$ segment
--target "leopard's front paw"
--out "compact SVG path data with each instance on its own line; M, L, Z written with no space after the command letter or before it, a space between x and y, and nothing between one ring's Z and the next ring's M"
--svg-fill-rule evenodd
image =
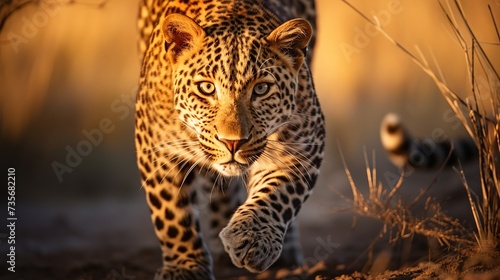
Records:
M244 267L251 272L257 273L265 270L271 266L278 258L282 252L283 233L279 230L271 225L258 225L258 220L246 217L247 219L236 221L232 221L221 231L219 235L226 251L229 255L234 265L241 268Z

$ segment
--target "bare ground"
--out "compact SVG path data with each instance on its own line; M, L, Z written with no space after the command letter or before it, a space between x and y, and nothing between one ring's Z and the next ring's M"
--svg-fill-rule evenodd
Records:
M151 279L160 264L160 250L153 232L147 208L140 190L133 199L106 199L81 202L70 201L19 202L19 221L16 227L16 273L8 272L4 261L1 265L0 279L100 280ZM323 182L332 182L317 189L300 216L305 262L303 267L270 270L261 274L251 274L233 267L219 267L215 269L218 279L375 279L500 279L500 252L485 254L474 253L471 249L460 249L460 244L453 245L458 250L450 250L424 238L417 237L389 245L381 223L368 218L360 217L348 211L338 213L333 209L346 203L340 196L349 196L344 173L330 174L335 179L323 178ZM459 179L452 173L440 175L438 182L446 182L446 188L435 187L433 195L443 202L443 206L451 216L457 217L467 223L470 218L470 210L464 201L463 190L459 187ZM412 195L414 186L424 186L434 178L433 174L408 179L407 195ZM357 177L362 187L364 178L361 171Z

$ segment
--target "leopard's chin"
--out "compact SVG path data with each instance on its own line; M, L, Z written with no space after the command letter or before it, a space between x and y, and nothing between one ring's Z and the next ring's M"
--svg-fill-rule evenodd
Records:
M215 164L214 163L213 168L218 171L221 175L229 177L241 176L247 172L248 166L237 162L232 162L230 163L219 164Z

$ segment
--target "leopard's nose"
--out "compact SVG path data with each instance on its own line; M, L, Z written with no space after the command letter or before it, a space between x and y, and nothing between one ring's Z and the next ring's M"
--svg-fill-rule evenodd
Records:
M216 135L216 139L224 144L231 153L234 154L246 143L250 140L251 137L239 139L230 139L222 138Z

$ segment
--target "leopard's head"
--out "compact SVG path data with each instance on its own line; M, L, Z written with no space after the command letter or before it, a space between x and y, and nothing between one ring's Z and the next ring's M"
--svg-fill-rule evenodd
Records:
M180 14L169 14L162 22L162 32L165 43L165 54L172 68L172 79L175 107L179 118L203 151L204 164L227 176L241 175L254 162L261 157L269 141L277 140L280 130L289 125L291 116L296 114L296 96L298 88L298 73L304 62L307 46L312 34L311 26L305 19L294 19L277 26L254 27L262 24L254 21L247 23L224 21L203 28L190 18Z

